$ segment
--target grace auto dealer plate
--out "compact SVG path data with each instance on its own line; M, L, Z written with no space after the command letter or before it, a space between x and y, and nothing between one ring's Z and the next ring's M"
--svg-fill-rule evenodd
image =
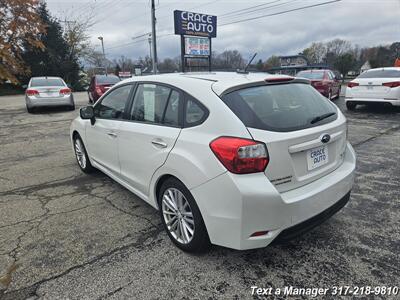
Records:
M308 170L312 170L321 166L325 165L329 161L328 156L328 147L326 146L319 146L321 147L314 148L307 151L307 162Z

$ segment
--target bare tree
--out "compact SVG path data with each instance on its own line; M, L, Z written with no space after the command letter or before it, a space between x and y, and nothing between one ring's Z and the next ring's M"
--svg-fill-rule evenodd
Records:
M76 57L81 60L84 61L90 60L95 55L95 51L93 46L90 42L90 38L89 31L95 24L94 20L94 7L89 7L85 12L80 14L76 14L76 12L67 12L64 20L60 20L60 22L64 23L64 38L68 44L70 49L70 57Z
M345 40L339 39L335 39L326 43L326 47L327 53L333 53L331 54L335 57L337 57L344 54L349 52L352 50L352 46L350 42Z
M303 55L307 58L310 63L315 64L322 63L324 60L326 56L327 52L327 47L324 43L320 42L314 42L307 48L303 50Z

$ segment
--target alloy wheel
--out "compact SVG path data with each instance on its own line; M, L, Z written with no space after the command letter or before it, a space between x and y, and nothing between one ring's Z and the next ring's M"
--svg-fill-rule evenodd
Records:
M185 197L182 192L175 188L168 188L164 193L162 199L162 212L164 219L166 225L168 230L175 240L183 244L188 244L193 239L195 228L194 220L192 211L189 203Z
M78 163L82 169L85 169L86 167L86 157L84 148L82 143L80 139L78 137L75 141L75 152Z

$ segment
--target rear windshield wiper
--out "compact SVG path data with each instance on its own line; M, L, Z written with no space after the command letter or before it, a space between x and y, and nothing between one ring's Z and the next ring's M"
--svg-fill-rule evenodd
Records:
M331 113L327 113L319 116L314 117L310 122L310 124L314 124L318 122L331 116L336 115L336 112L329 112Z

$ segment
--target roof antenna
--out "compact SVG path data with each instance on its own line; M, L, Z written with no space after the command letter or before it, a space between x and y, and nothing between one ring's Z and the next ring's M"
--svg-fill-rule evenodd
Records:
M248 71L247 70L250 65L254 59L257 55L257 53L254 53L254 54L249 61L243 70L238 69L237 72L237 73L244 74L248 74Z

